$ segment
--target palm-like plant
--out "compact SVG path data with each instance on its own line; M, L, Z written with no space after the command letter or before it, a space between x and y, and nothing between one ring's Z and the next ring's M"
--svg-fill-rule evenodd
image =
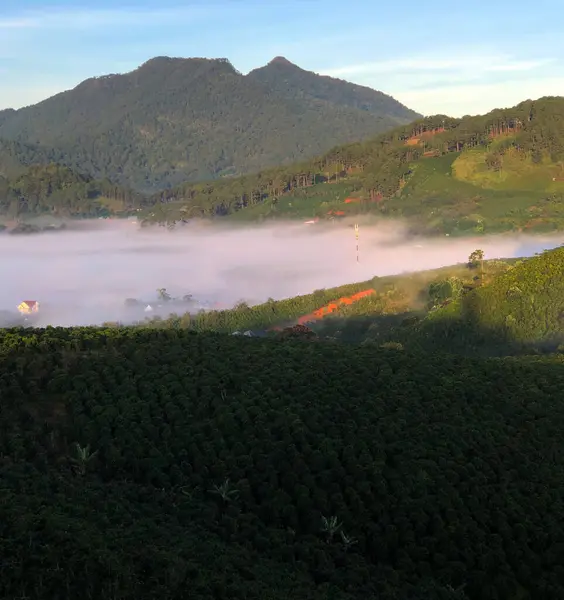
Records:
M227 503L237 498L239 491L235 489L231 489L230 484L229 477L220 485L214 485L210 492L217 495L221 498L223 502Z
M332 541L335 534L341 529L342 525L338 520L337 516L332 516L328 518L322 516L322 530L326 533L328 542Z
M346 535L341 529L340 533L341 539L346 553L349 550L351 546L355 545L358 541L356 538Z
M72 462L74 463L76 471L80 476L84 476L86 472L88 464L96 455L98 451L91 452L89 444L84 447L82 447L79 443L75 443L76 456L72 458Z

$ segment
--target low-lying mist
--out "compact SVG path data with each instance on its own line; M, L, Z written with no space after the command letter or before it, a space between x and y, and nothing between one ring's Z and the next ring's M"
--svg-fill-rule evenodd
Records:
M197 301L225 309L242 299L252 304L311 292L316 289L369 279L376 275L387 275L433 268L466 261L470 252L477 248L483 249L487 258L527 256L561 244L561 237L512 235L472 238L409 239L401 224L360 225L360 262L356 263L356 242L352 222L306 225L292 223L231 227L195 222L172 232L161 227L141 228L133 221L97 221L79 223L62 232L33 235L0 235L1 267L0 310L14 311L21 300L37 300L41 306L40 325L96 324L105 321L127 319L124 303L126 298L136 298L145 302L156 302L158 288L165 288L175 298L191 293Z

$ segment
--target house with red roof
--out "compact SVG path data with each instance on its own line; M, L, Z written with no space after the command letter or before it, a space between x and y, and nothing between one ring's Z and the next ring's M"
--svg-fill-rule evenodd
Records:
M19 304L17 308L20 313L28 315L28 314L37 313L39 309L39 303L34 300L24 300Z

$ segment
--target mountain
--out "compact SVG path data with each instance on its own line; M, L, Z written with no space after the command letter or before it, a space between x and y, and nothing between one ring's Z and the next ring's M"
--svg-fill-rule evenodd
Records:
M333 109L343 117L350 113L347 109L364 111L377 117L389 127L418 119L421 115L399 103L390 96L370 88L350 83L343 80L317 74L300 68L283 57L276 57L268 65L251 71L247 77L263 84L288 100L296 100L319 106L327 110Z
M268 169L255 175L199 184L186 183L156 195L153 201L161 205L148 219L176 221L195 214L207 216L228 215L242 219L287 218L312 219L371 212L381 217L401 218L420 233L459 235L517 230L546 231L564 228L564 215L561 210L564 190L564 97L548 97L533 101L527 100L512 108L495 110L485 115L458 119L437 115L418 120L367 140L336 147L319 157L292 165Z
M419 116L384 94L310 73L278 60L244 77L225 59L156 57L129 73L88 79L72 90L64 92L33 106L0 113L0 137L55 150L67 166L79 165L79 170L95 178L104 178L142 190L164 188L189 180L202 180L255 171L270 165L287 164L317 155L337 144L365 138ZM276 79L282 67L287 81L282 90Z

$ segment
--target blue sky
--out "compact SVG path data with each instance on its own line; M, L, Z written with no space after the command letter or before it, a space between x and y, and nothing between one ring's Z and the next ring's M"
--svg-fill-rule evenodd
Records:
M279 54L309 70L338 77L384 91L424 114L444 113L455 116L485 112L496 107L511 106L524 99L550 95L564 95L564 13L562 0L456 2L440 0L404 0L397 2L389 0L191 0L180 2L145 0L58 0L0 0L0 108L25 106L72 87L90 76L130 71L153 56L184 56L226 57L244 74Z

